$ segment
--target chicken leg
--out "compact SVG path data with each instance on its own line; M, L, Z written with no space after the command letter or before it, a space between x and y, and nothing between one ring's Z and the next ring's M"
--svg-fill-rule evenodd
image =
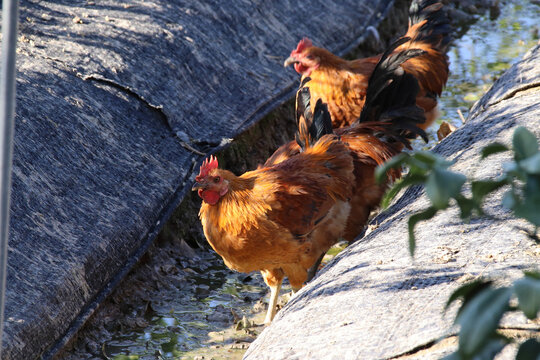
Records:
M268 308L266 316L264 322L265 325L269 325L272 321L277 311L277 305L283 279L284 279L284 273L282 269L275 269L271 270L261 270L262 276L265 282L270 288L271 291Z
M271 286L270 287L271 291L268 308L264 323L265 325L269 325L272 321L276 313L277 309L277 304L280 292L281 287L281 283L280 281L277 285Z

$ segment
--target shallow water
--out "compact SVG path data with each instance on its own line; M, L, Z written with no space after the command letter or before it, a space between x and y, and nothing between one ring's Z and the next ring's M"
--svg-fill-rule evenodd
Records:
M139 320L141 324L140 330L125 332L120 329L112 331L113 337L102 346L102 353L106 358L119 360L136 359L209 359L213 356L201 357L206 353L220 352L219 359L240 359L248 343L252 341L259 331L257 327L236 330L230 326L244 316L251 317L255 312L252 305L266 294L266 288L259 274L247 274L233 273L224 266L220 258L215 254L199 250L194 258L178 260L177 266L182 281L168 289L160 289Z
M490 87L496 79L522 57L528 49L532 48L539 41L540 17L540 2L534 3L522 0L501 3L501 14L496 20L490 20L487 14L480 17L479 21L472 25L467 32L453 43L448 52L450 63L450 74L448 82L439 102L440 116L436 123L448 122L457 127L463 126L463 122L458 113L458 109L467 118L470 109L473 105ZM436 131L439 126L432 126L430 133L430 142L427 147L432 147L437 141Z
M233 325L245 316L261 323L264 315L264 308L253 309L253 304L266 294L267 289L259 274L239 274L228 271L216 255L200 251L195 259L179 261L177 266L184 280L169 289L162 289L154 301L148 304L146 311L140 319L140 329L136 331L125 331L121 329L111 329L111 339L102 346L102 354L109 359L240 359L248 343L261 331L261 327L238 328ZM526 1L515 1L511 3L501 3L501 14L495 21L484 15L459 39L454 42L449 51L450 65L450 78L439 104L441 115L438 123L446 121L458 127L462 125L458 110L466 117L472 106L501 74L515 62L530 48L538 42L540 21L540 6ZM429 148L437 142L435 129L430 132Z

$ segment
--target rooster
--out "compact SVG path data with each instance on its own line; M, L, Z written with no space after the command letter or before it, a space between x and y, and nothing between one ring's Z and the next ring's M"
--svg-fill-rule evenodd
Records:
M269 306L264 323L270 323L274 317L282 281L286 275L294 291L299 290L308 278L308 271L313 268L321 257L345 232L351 221L350 210L357 197L366 196L368 207L377 205L381 197L370 194L374 189L383 194L385 187L374 184L373 169L398 151L409 139L422 131L413 125L424 120L422 111L414 105L418 86L414 77L404 73L399 66L404 61L420 54L417 49L396 54L384 53L379 66L375 68L368 91L365 109L359 123L341 133L341 138L333 134L331 118L327 106L320 100L302 110L307 119L299 124L296 141L282 146L262 167L239 176L220 168L216 157L211 157L203 162L193 188L203 200L199 214L205 235L212 248L222 257L229 268L242 272L261 271L264 280L271 290ZM304 93L297 98L310 97L308 85Z
M353 169L353 159L345 144L332 134L331 120L325 106L320 102L315 106L311 133L306 135L305 143L312 144L303 151L278 164L247 172L239 176L220 168L216 157L211 157L202 164L194 188L203 200L199 214L207 240L215 251L220 254L229 268L242 272L261 271L264 280L271 290L268 312L265 319L266 324L270 323L275 315L278 296L283 278L287 276L293 290L298 290L306 280L308 270L326 248L326 238L338 238L343 233L349 211L348 199L352 196L354 180Z
M320 99L327 104L333 121L333 126L337 128L350 125L359 118L365 101L368 81L381 56L377 56L349 61L343 59L322 48L315 47L309 39L303 38L284 63L285 68L293 64L296 71L302 75L302 83L310 78L311 107ZM419 49L424 50L424 54L410 60L403 64L405 71L415 76L421 86L415 102L425 111L426 122L419 126L423 129L428 128L438 115L437 104L437 96L440 96L448 77L448 62L446 51L450 38L451 27L443 9L443 5L437 0L413 0L409 10L409 27L405 37L410 39L394 51L398 52L407 49Z
M368 82L365 103L359 118L349 126L333 130L348 147L353 157L355 184L354 194L349 202L351 209L342 238L350 242L354 240L366 225L370 213L379 206L381 200L389 184L377 184L374 176L375 168L399 153L406 147L410 149L410 140L419 135L427 142L427 136L421 127L425 122L424 111L415 105L419 88L418 82L412 74L403 71L404 64L425 55L424 50L416 49L397 51L410 39L402 38L395 42L381 55L379 63L375 67ZM298 134L303 134L309 129L313 118L310 109L312 98L311 90L313 80L306 76L297 93L296 101ZM264 166L271 166L294 156L302 151L302 144L298 139L282 146L267 160ZM313 277L324 254L323 252L315 265L309 271L308 281ZM393 181L401 175L399 170L393 170L389 175L389 181ZM329 242L329 247L334 244Z

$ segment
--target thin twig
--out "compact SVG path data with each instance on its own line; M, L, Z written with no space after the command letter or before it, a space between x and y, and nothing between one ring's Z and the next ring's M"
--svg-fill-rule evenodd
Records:
M463 124L465 124L466 120L463 114L459 108L458 107L457 112Z
M206 154L197 150L187 143L183 141L180 141L181 146L182 146L188 150L196 154L203 156L207 155Z

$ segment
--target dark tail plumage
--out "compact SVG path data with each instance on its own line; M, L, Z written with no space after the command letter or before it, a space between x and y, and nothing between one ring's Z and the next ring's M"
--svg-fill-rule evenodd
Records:
M410 38L409 42L405 43L397 49L399 51L416 48L427 52L423 55L411 60L403 65L405 71L414 75L419 82L425 94L426 101L431 97L435 106L437 96L440 96L447 81L449 72L448 59L446 55L446 51L451 39L452 28L449 22L446 10L441 2L436 0L413 0L409 10L409 27L405 36ZM424 129L433 122L434 117L429 117L424 127ZM431 107L426 102L424 109Z
M434 48L438 50L442 53L446 52L447 47L451 40L450 36L452 29L447 15L442 3L438 0L413 0L409 9L409 32L406 36L413 37L412 41L423 42L429 44ZM418 28L414 28L416 24L421 24ZM410 33L412 29L414 30L414 33Z
M414 49L391 53L398 47L411 39L401 38L395 42L385 51L369 79L365 103L358 121L357 126L368 127L373 127L377 136L386 138L389 143L399 141L410 149L410 139L420 136L427 142L427 134L417 126L425 121L424 111L416 105L416 97L419 90L418 82L414 76L404 71L401 65L408 60L426 53L422 50Z
M296 142L304 150L313 144L324 135L333 133L332 122L331 117L326 104L322 103L321 99L318 100L312 112L310 105L310 92L309 87L303 87L304 83L310 80L309 78L305 78L301 86L297 93L296 117L297 121L297 131L295 135ZM299 121L302 117L305 121Z

